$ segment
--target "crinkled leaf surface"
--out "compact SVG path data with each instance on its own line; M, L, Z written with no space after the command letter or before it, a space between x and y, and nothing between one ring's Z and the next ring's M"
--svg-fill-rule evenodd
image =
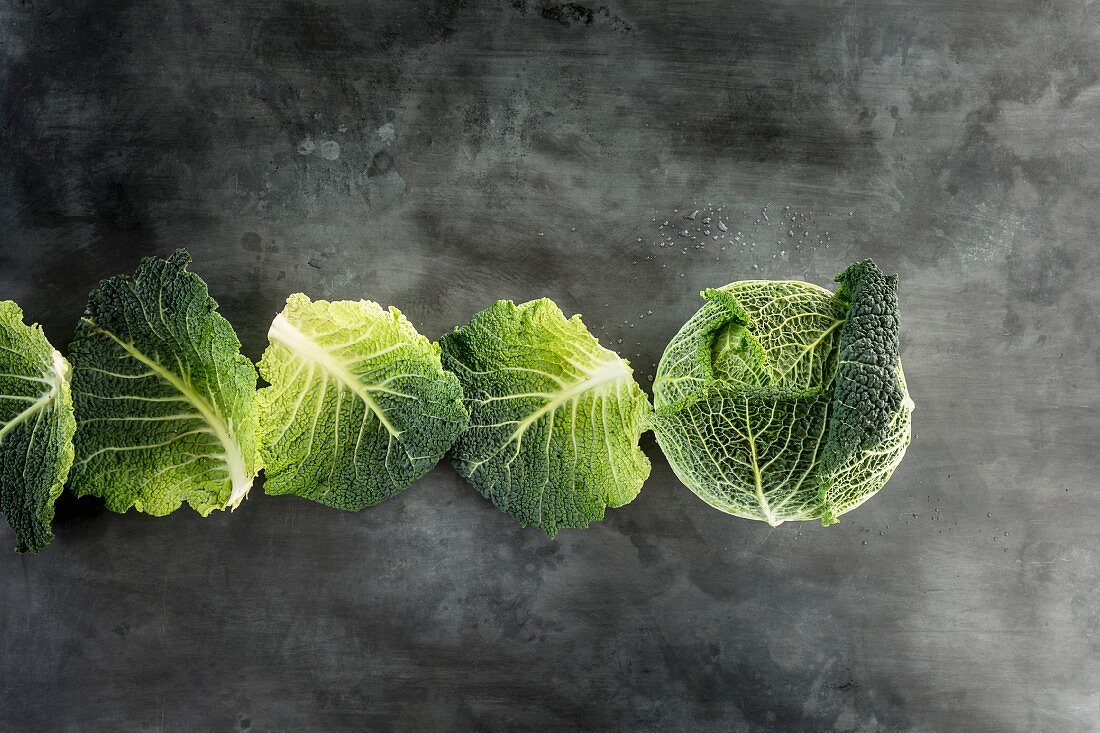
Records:
M71 486L76 494L103 497L108 508L122 513L132 507L157 516L171 513L185 501L201 514L238 505L245 497L260 466L252 414L257 375L253 364L240 353L240 343L230 324L221 316L202 279L187 270L190 257L181 249L166 259L145 258L134 275L106 279L92 294L69 353L73 366L72 388L78 426Z
M432 469L466 426L468 416L457 377L441 368L439 347L425 339L396 308L385 310L371 301L312 302L303 294L294 294L269 330L270 345L259 364L262 377L271 384L258 393L261 450L265 466L265 492L272 494L295 494L341 509L358 510L389 498Z
M842 284L836 295L809 283L793 281L744 281L702 292L707 303L687 322L665 350L654 384L656 414L653 422L658 441L680 479L709 504L729 513L775 524L791 520L820 519L826 524L866 500L884 485L900 461L909 442L912 403L907 394L899 360L896 277L886 277L868 260L854 265L837 278Z
M898 276L883 274L870 259L852 265L835 278L841 285L835 297L846 307L846 317L841 330L828 431L821 464L826 468L821 489L823 522L831 523L841 514L859 505L884 485L900 462L910 441L913 403L908 394L901 366L897 290Z
M15 532L16 551L38 553L52 541L51 521L54 515L54 503L61 493L72 463L74 452L72 440L76 428L68 380L70 364L48 342L40 326L25 326L21 309L13 301L1 301L0 306L0 509Z
M517 305L503 300L474 316L468 324L441 338L444 366L459 376L471 416L469 429L459 437L452 452L457 470L502 510L516 517L522 525L537 525L552 537L562 527L582 527L602 518L606 507L620 507L636 497L651 468L638 443L650 410L646 396L634 380L630 364L599 344L576 315L568 320L548 298Z

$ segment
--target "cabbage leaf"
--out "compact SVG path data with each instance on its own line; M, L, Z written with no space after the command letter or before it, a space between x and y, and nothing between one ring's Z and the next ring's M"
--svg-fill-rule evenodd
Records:
M1 301L0 306L0 509L15 533L16 551L36 553L48 546L54 537L51 528L55 502L60 495L73 461L74 451L72 440L76 427L69 384L69 363L47 340L40 326L24 324L22 310L13 301Z
M220 315L203 279L186 269L191 257L181 249L166 259L145 258L133 276L117 276L104 281L92 294L69 351L73 367L72 389L78 428L75 438L76 456L70 483L75 494L102 497L110 510L124 512L131 508L154 515L166 515L185 502L205 517L215 509L236 508L245 497L260 466L253 413L257 374L254 365L240 353L240 343L229 322Z
M265 466L265 493L294 494L340 509L357 510L380 502L400 492L435 466L467 424L468 414L462 403L462 391L456 376L442 369L439 347L421 335L395 307L385 310L371 301L312 301L301 293L289 297L285 308L274 320L269 331L270 344L259 365L261 375L270 385L258 393L261 450Z
M563 527L582 527L603 518L606 507L621 507L636 497L651 468L638 443L651 409L627 361L600 345L576 315L568 320L552 301L544 298L519 305L503 300L475 315L468 324L441 338L444 366L459 376L471 416L468 430L459 437L452 452L456 469L501 510L512 515L524 526L538 526L552 537Z

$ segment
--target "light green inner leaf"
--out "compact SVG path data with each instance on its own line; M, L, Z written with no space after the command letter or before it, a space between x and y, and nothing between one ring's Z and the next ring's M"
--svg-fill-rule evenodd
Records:
M265 492L272 494L296 494L340 509L357 510L377 503L403 490L435 465L465 427L468 417L457 378L441 368L439 346L429 343L396 308L385 310L371 301L314 302L301 293L290 296L285 309L274 320L269 331L270 344L260 363L261 375L272 385L259 391L261 446L266 468Z

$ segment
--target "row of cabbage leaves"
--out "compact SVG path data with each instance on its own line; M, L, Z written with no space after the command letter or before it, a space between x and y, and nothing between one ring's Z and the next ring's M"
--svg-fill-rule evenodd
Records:
M37 553L51 542L54 504L67 483L74 495L100 497L111 511L167 515L186 503L203 515L241 505L262 469L266 494L293 494L343 510L361 510L400 493L449 454L458 471L499 509L553 537L560 528L581 528L636 498L651 469L638 440L651 429L678 477L707 503L730 514L770 522L816 519L828 525L882 488L909 444L912 407L899 361L897 276L886 276L868 259L841 273L837 293L797 281L742 281L701 293L706 302L667 346L654 381L652 406L626 361L599 343L577 315L568 319L551 300L498 301L434 343L422 336L400 311L368 301L316 301L293 294L269 327L269 344L257 367L242 352L236 335L182 249L166 258L147 258L134 274L107 279L92 293L66 357L51 346L39 326L27 326L17 304L0 300L0 509L15 532L16 551Z

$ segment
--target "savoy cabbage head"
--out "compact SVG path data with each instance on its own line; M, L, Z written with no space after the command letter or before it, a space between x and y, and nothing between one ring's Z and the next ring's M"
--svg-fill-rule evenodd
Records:
M751 280L703 291L704 305L680 330L665 350L654 383L654 431L677 476L707 503L728 513L777 525L784 521L817 519L827 526L880 490L900 462L909 443L913 402L908 396L899 356L899 329L896 275L885 276L870 259L853 264L837 277L840 286L836 293L806 282Z

